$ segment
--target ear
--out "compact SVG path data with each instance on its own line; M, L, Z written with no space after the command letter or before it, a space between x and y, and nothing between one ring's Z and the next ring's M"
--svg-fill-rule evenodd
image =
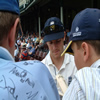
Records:
M88 59L90 54L90 50L89 45L85 42L84 41L81 45L83 52L82 51L83 55L83 58L84 62L87 62Z
M14 44L15 46L15 38L16 32L16 28L19 23L19 19L18 17L15 21L14 25L12 26L9 32L8 37L8 41L9 47L13 47Z
M64 42L66 38L66 32L64 30Z

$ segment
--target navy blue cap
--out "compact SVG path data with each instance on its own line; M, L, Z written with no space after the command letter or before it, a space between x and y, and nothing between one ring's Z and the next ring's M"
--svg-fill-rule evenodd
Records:
M68 49L73 41L77 41L80 40L78 41L83 40L100 40L100 10L95 8L87 8L83 10L76 15L72 23L71 31L70 35L69 39L70 37L70 41L68 45L62 54L63 55Z
M64 27L60 19L56 17L52 17L48 19L45 23L44 28L44 42L46 42L59 39L64 37ZM45 30L48 29L49 29L49 33L48 34ZM54 32L52 29L52 25L54 29L55 26Z
M0 11L6 11L15 13L19 15L20 14L19 5L19 0L0 0Z
M79 40L100 40L100 10L98 9L88 8L84 10L77 14L74 19L72 24L71 31L70 40L74 41Z

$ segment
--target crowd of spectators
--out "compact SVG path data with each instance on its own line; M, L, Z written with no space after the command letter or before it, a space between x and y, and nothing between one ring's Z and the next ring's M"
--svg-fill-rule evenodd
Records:
M29 35L18 36L17 40L16 41L15 46L14 57L16 62L24 60L34 60L34 59L42 61L41 60L47 55L48 51L48 48L46 44L44 42L43 37L43 33L41 33L41 35L40 39L38 35L28 34Z

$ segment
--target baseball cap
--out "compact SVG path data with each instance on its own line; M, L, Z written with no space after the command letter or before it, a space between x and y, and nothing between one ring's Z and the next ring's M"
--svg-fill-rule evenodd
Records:
M19 5L19 0L0 0L0 11L6 11L15 13L19 15L20 14Z
M43 28L44 32L44 42L47 42L53 40L59 39L64 37L64 27L62 23L59 18L55 17L52 17L50 18L45 22L44 29Z
M68 44L68 45L64 51L61 55L62 56L68 49L71 45L73 41L84 40L100 40L100 9L92 8L87 8L83 10L76 15L72 23L72 24L69 40L70 40Z

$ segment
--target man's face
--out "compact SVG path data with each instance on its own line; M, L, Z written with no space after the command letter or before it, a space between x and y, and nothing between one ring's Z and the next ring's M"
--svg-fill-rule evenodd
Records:
M84 67L84 62L82 53L82 49L77 47L76 43L73 42L71 46L71 47L73 51L75 63L78 70Z
M64 41L64 38L59 39L55 40L54 40L47 42L48 47L50 51L50 56L54 58L58 58L61 57L61 53L63 52L63 48L64 44L63 45Z

